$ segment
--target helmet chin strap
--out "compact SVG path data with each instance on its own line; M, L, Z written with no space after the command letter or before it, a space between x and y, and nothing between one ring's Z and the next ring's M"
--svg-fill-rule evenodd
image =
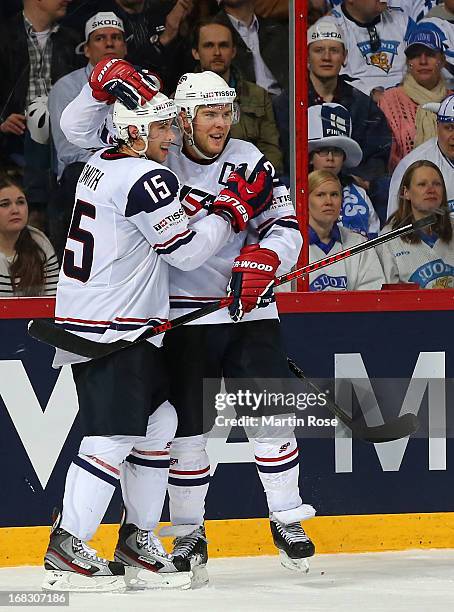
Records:
M204 160L209 161L216 158L219 155L217 154L210 156L205 154L199 149L195 143L192 121L189 121L190 131L182 130L183 135L183 139L185 139L187 146L191 148L195 152L197 156Z
M131 145L138 142L136 141L138 140L133 141L130 146L130 147L139 157L143 158L148 159L147 153L147 148L148 148L147 144L142 136L141 135L140 139L144 145L142 149L138 150Z

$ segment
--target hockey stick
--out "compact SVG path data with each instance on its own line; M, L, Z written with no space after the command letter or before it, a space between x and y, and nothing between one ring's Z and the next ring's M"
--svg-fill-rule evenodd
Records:
M419 421L416 415L409 413L404 414L382 425L370 427L355 420L341 408L330 398L324 394L327 409L333 414L352 431L354 437L370 443L379 443L392 441L406 437L417 431L419 427ZM295 376L300 379L317 394L323 393L320 389L304 375L301 369L297 366L293 360L287 358L288 364L290 369Z
M139 337L132 341L122 339L109 343L103 343L87 339L66 330L60 325L41 319L29 321L28 332L33 338L63 350L91 359L101 358L119 350L126 348L175 328L191 322L225 307L230 303L231 298L226 297L192 312L146 330ZM283 275L276 279L274 285L278 286L352 256L396 238L429 226L436 222L436 215L431 216L393 230L366 242L360 243L336 254L306 265L298 269Z

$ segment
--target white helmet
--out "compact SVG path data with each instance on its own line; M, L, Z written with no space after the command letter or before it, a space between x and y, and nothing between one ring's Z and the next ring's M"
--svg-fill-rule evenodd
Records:
M26 113L27 123L27 127L30 133L31 138L36 142L44 145L48 143L50 134L49 119L49 113L47 104L48 96L39 96L30 103Z
M168 120L176 117L177 111L174 101L158 91L153 98L142 106L134 110L129 110L119 101L115 101L113 112L113 124L116 129L118 137L122 140L127 141L131 138L128 131L128 125L134 125L138 130L140 136L147 137L149 130L149 123Z
M215 73L210 71L205 71L200 73L189 73L183 74L179 80L174 97L178 112L185 111L188 119L191 123L196 114L198 106L216 104L232 104L232 113L235 110L233 104L236 97L236 92L234 88L229 87L223 78Z

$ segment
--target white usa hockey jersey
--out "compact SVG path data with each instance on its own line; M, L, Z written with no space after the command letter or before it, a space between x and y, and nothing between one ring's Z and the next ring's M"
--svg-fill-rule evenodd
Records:
M387 283L411 282L417 283L422 289L429 288L454 288L454 240L448 245L434 236L420 232L423 240L417 244L410 244L398 238L378 246L377 251L384 270L385 277ZM388 225L383 228L382 232L391 231L392 227Z
M270 208L249 223L249 230L234 234L227 245L207 260L205 264L189 273L182 274L173 267L170 272L171 317L182 315L225 296L233 262L244 244L259 242L264 247L274 250L278 255L281 262L278 274L288 271L297 261L302 244L302 240L292 203L287 188L275 178L274 201ZM247 162L250 172L266 166L272 169L271 165L254 145L237 139L230 139L221 155L214 160L196 162L190 159L176 146L171 148L166 164L175 172L181 183L180 200L189 218L189 227L207 215L207 208L219 191L225 187L226 178L237 165ZM109 131L109 107L93 99L88 83L63 113L60 125L68 140L82 147L101 147L113 136ZM246 315L243 320L252 320L278 317L276 305L272 303L268 307L254 310ZM192 324L199 324L232 322L226 310L222 309Z
M437 137L430 139L414 149L401 160L395 169L392 176L390 184L388 200L387 219L398 209L398 195L401 182L407 168L414 162L418 160L428 160L434 163L439 169L443 175L446 187L449 207L452 213L454 210L454 159L450 159L443 154L437 143Z
M371 249L337 262L325 268L312 272L309 276L309 291L316 291L375 290L379 290L384 282L383 271L374 249ZM366 241L362 236L338 225L333 225L332 239L329 244L322 243L313 229L309 227L309 259L311 263L335 254Z
M152 161L128 156L111 149L104 149L94 154L86 164L77 184L76 198L57 289L55 321L66 329L98 342L111 342L121 338L133 340L145 329L166 321L169 314L169 297L168 264L187 270L200 266L222 244L228 243L231 232L230 224L217 215L211 215L200 223L193 223L188 228L188 219L178 199L179 181L173 172ZM57 350L54 366L80 361L85 359ZM158 336L151 341L159 347L163 336Z
M368 29L347 16L341 6L333 9L331 17L342 31L348 51L346 64L340 73L349 75L352 79L351 84L367 95L376 87L390 88L399 84L403 78L405 66L405 44L404 40L409 18L403 11L396 9L388 9L373 22L381 43L377 51L371 50L371 41Z

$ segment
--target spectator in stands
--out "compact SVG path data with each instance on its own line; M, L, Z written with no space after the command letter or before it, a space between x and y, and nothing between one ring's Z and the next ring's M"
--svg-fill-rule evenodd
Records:
M82 34L86 23L90 17L99 12L113 12L123 21L128 49L127 58L130 62L158 73L164 84L164 92L169 93L174 91L178 79L184 69L183 64L185 52L184 40L180 33L182 26L192 11L194 4L194 0L91 0L69 16L67 22L69 26L76 29Z
M417 28L409 35L405 52L407 59L407 73L401 86L387 90L379 101L379 105L385 116L392 131L393 137L390 160L390 172L394 170L399 161L415 147L436 136L437 130L436 118L433 113L423 108L424 104L430 102L440 102L447 96L448 92L445 81L442 77L442 69L445 63L444 46L438 33L434 30L425 28Z
M309 106L330 102L338 103L347 108L351 114L352 132L351 137L358 143L363 152L363 160L355 170L357 176L368 182L386 174L391 146L391 132L387 125L385 117L371 98L356 88L349 84L345 76L339 74L347 59L347 53L342 32L331 19L327 18L319 21L308 29L307 37L308 51L309 81L308 102Z
M326 14L327 14L331 7L328 0L309 0L308 7L308 24L309 28L312 25Z
M418 24L421 27L428 26L437 31L446 46L445 51L446 58L443 74L449 88L454 90L454 0L450 0L439 7L434 7L443 11L440 15L435 14L435 10L428 13L427 17Z
M382 2L375 0L344 0L341 4L332 10L332 17L342 32L348 52L343 73L349 75L352 85L363 91L366 95L374 94L376 90L381 90L397 85L401 82L405 68L404 39L407 30L409 19L408 15L399 9L388 7L386 0Z
M383 267L387 283L411 282L416 283L422 288L454 288L454 264L453 221L450 216L447 200L446 186L442 174L436 165L430 161L422 160L413 163L407 168L400 184L399 191L396 198L398 205L396 212L392 215L387 226L383 227L383 232L390 231L404 224L420 220L433 214L435 209L443 212L437 216L437 222L426 230L421 230L393 240L377 247L377 252Z
M240 108L239 122L231 126L230 137L246 140L256 146L274 166L278 175L283 173L283 158L279 146L279 135L274 117L271 99L267 91L255 84L244 79L240 71L231 64L236 54L236 48L233 41L233 28L227 24L219 23L215 18L200 22L195 28L193 36L192 52L193 56L199 63L199 69L212 71L221 76L237 93L236 102Z
M342 202L342 187L337 177L329 171L323 170L310 172L308 181L309 199L309 255L310 263L349 248L364 241L363 237L337 224ZM328 268L314 272L309 275L309 291L322 291L369 290L380 289L384 281L383 271L374 249L370 249L350 258L345 259L333 264Z
M424 106L437 114L437 136L428 140L405 156L398 164L392 176L389 192L388 207L388 218L398 209L398 194L403 177L408 167L417 160L430 160L439 168L443 176L447 191L448 205L451 211L454 211L454 94L450 94L441 104L431 103Z
M433 6L428 12L426 16L428 18L438 18L453 22L454 22L454 0L446 0L437 6Z
M254 12L260 17L269 18L288 22L289 16L289 4L288 0L255 0L254 5Z
M72 72L59 79L52 89L49 95L49 108L52 138L56 149L57 165L57 184L52 193L49 206L49 232L60 262L61 261L72 211L76 184L85 163L93 152L69 143L60 128L60 118L64 109L80 92L96 63L105 58L124 58L127 50L124 34L124 27L122 21L113 13L107 13L98 13L88 20L85 27L84 55L88 60L87 66Z
M43 233L37 229L28 225L28 207L26 198L22 189L15 182L5 177L0 177L0 297L51 295L55 295L58 276L58 262L52 245Z
M50 160L50 147L48 143L48 134L47 97L52 84L62 76L78 67L77 59L74 52L78 40L75 33L59 26L58 22L66 13L67 2L63 0L24 0L24 10L11 18L0 27L0 72L2 76L2 84L0 88L0 128L1 146L10 156L16 154L15 159L24 166L24 186L31 206L44 209L47 203L48 195ZM33 107L36 113L29 112L26 119L27 111Z
M289 86L289 33L287 24L276 21L259 17L254 12L254 0L220 0L221 11L217 14L219 21L233 25L235 32L235 44L237 52L234 64L240 68L246 80L254 82L275 96Z
M339 221L343 226L368 238L376 237L380 228L379 219L365 190L355 183L354 179L347 171L360 163L362 155L361 148L350 136L351 130L351 120L348 110L340 105L331 103L310 107L308 113L308 141L310 170L328 170L338 177L342 187L342 202Z

